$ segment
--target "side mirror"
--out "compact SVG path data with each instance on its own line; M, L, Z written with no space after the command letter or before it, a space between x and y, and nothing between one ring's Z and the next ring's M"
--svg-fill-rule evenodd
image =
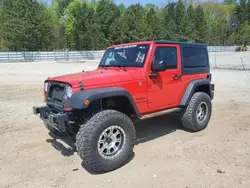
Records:
M155 72L164 71L166 70L166 62L164 61L155 61L154 63L153 61L152 67L152 71L157 71Z

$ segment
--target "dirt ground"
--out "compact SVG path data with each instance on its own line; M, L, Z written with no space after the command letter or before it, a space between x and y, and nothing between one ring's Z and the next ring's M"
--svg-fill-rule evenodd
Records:
M99 175L92 174L82 167L80 159L73 149L62 141L53 139L48 133L41 120L32 113L32 106L43 104L42 83L45 77L95 68L96 63L74 63L70 64L64 63L12 63L0 64L0 183L0 187L31 188L37 187L41 188L54 187L65 188L71 187L108 188L112 187L117 188L125 187L142 188L154 187L183 188L226 188L250 188L250 102L249 98L250 88L250 72L218 70L213 70L213 80L216 85L216 91L213 103L213 114L207 129L197 133L193 133L183 130L176 115L162 116L137 123L137 144L134 150L134 156L128 164L121 168L110 173Z

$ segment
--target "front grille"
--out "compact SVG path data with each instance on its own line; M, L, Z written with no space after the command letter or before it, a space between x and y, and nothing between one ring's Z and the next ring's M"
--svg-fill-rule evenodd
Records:
M48 86L47 95L46 94L47 100L47 104L58 109L62 110L64 108L64 104L66 92L66 85L65 83L55 82L49 82Z

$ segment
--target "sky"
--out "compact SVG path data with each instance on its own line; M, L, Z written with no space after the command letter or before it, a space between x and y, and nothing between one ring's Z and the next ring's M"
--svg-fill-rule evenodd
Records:
M138 3L138 2L143 5L145 5L149 3L152 3L156 5L161 6L167 3L167 0L152 0L154 1L150 0L112 0L117 4L123 3L126 7L132 4ZM53 1L51 0L48 0L47 1L49 4ZM40 1L44 1L44 2L47 0L42 0Z

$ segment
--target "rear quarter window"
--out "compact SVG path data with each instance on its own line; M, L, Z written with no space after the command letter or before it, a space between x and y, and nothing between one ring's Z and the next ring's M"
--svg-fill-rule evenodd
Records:
M183 60L184 68L198 68L207 67L208 65L208 60L207 53L206 49L202 48L192 47L184 47L183 50Z

